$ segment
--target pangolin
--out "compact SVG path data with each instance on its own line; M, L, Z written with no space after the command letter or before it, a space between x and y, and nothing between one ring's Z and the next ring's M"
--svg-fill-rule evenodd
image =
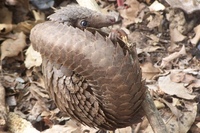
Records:
M99 28L111 25L114 23L115 19L111 16L105 15L83 7L77 6L67 6L55 11L55 13L49 16L49 21L37 25L31 30L30 39L35 50L41 53L43 61L42 65L45 82L45 86L48 91L50 96L54 101L60 110L78 121L91 127L107 130L113 130L131 125L132 124L140 121L143 115L143 111L140 104L143 102L146 89L144 81L142 79L141 71L136 52L131 52L125 47L125 43L120 41L116 43L106 36L97 31L92 32L86 27Z

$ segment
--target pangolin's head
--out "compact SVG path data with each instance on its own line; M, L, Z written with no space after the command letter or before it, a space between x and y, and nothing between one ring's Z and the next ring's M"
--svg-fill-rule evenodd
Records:
M101 13L94 11L84 7L72 5L66 7L62 7L61 9L56 10L54 14L50 15L48 18L52 21L59 22L57 23L62 23L76 27L78 27L82 29L88 27L99 28L106 27L112 25L116 22L114 17L109 15L105 15Z

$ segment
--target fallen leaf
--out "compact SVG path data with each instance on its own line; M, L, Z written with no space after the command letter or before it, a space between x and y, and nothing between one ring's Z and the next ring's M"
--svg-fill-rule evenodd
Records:
M53 125L52 127L40 133L72 133L73 131L73 133L78 129L76 127L70 126L57 125Z
M197 104L195 103L189 103L185 102L184 105L186 105L182 108L184 108L184 111L179 110L179 109L170 103L166 101L164 102L170 109L171 110L167 110L164 108L160 109L161 116L166 124L166 127L169 133L188 133L188 132L195 120L197 113ZM153 133L152 129L151 129L150 124L146 130L145 128L146 133ZM162 98L161 100L163 100Z
M149 7L150 11L161 11L165 9L165 6L157 1L154 1Z
M76 121L70 119L65 125L54 125L50 128L40 133L83 133L87 131L88 132L94 133L98 131L98 129L91 128L87 126L85 126L76 122Z
M39 11L33 10L32 12L34 16L36 22L39 21L45 21L45 14L44 13Z
M132 128L129 126L130 127L121 128L116 130L115 133L131 133L132 132Z
M172 70L170 77L170 78L173 82L180 83L185 83L183 84L187 85L188 90L189 92L193 92L193 89L196 88L200 88L200 79L199 79L195 76L198 75L197 71L199 70L189 69L184 69L183 71L181 70Z
M0 19L1 17L0 22L0 34L5 34L9 32L13 29L12 20L12 12L11 12L5 7L1 8L0 9Z
M183 111L181 112L182 114L179 118L175 117L175 116L170 119L167 123L166 125L168 130L169 129L170 129L169 132L178 133L187 133L189 129L190 129L192 124L194 123L197 112L197 104L195 103L193 104L188 104L187 107L187 111Z
M158 68L154 67L152 63L148 62L146 63L145 63L141 65L142 73L142 77L146 79L151 79L156 75L160 73L160 70Z
M195 80L188 86L189 90L193 90L194 86L196 88L200 88L200 79L197 79Z
M152 20L150 20L147 26L148 27L151 29L156 28L154 27L159 27L161 24L163 20L163 15L159 14L160 13L155 13L155 16L153 16Z
M186 54L185 46L184 44L179 52L175 52L168 56L162 59L161 66L163 68L164 68L169 65L170 62L175 59L179 57L187 55Z
M26 68L30 69L30 68L35 66L36 67L40 66L42 63L42 59L40 53L34 50L32 46L33 45L30 45L25 54L26 54L26 58L24 62L26 67Z
M176 116L176 118L180 118L181 117L183 112L182 112L174 105L174 101L173 103L169 103L169 102L163 99L162 100L170 109L172 114ZM176 103L175 102L175 104L176 104Z
M1 48L1 60L2 60L6 57L12 57L16 56L25 48L26 44L26 37L24 33L22 32L18 33L15 33L15 35L16 39L8 39L3 42Z
M40 133L39 131L34 128L30 122L25 119L24 119L15 113L11 112L9 112L8 119L8 127L11 132L18 133Z
M180 31L176 28L170 28L170 33L171 41L174 42L178 42L182 41L187 37L185 36L179 32Z
M166 0L166 1L171 7L175 8L179 8L183 10L187 13L189 14L195 11L199 11L200 9L200 5L198 0Z
M148 35L146 36L152 39L150 40L152 40L157 43L159 42L159 37L153 34Z
M157 109L164 108L165 106L163 103L157 100L154 100L154 103Z
M170 95L175 95L181 98L190 100L195 98L196 97L195 95L191 95L187 89L186 86L185 88L183 83L180 83L172 82L170 78L170 75L165 76L167 77L159 77L158 82L158 83L160 90L161 90Z
M26 34L29 34L31 29L35 26L36 22L34 21L23 21L25 22L21 22L16 25L13 29L14 32L22 32Z
M144 52L155 52L157 50L162 49L162 47L158 46L148 46L144 48L143 51Z
M175 73L176 72L172 73L171 72L170 77L171 81L174 82L179 83L183 81L185 77L185 73L181 72L177 73L179 72Z
M138 14L143 7L144 9L144 5L140 3L136 0L128 0L124 3L130 7L122 9L119 10L120 14L123 18L123 25L126 26L135 22L136 19Z
M197 79L197 78L190 74L188 74L182 71L173 71L170 76L170 77L173 82L181 83L179 82L184 83L190 84L188 83L193 83L198 80Z
M199 121L196 125L200 128L200 123Z
M158 87L157 85L153 84L148 84L146 85L149 90L152 90L158 93L159 88Z
M4 7L0 9L0 14L1 20L0 18L0 23L10 23L8 24L12 23L12 12L10 11L5 7Z
M197 34L190 40L193 45L193 46L197 46L196 45L200 39L200 25L199 25L194 28L194 32Z

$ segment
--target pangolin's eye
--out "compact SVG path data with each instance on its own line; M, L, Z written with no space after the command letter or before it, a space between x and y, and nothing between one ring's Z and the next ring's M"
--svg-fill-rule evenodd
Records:
M88 21L84 20L81 20L80 23L81 26L84 27L88 26Z

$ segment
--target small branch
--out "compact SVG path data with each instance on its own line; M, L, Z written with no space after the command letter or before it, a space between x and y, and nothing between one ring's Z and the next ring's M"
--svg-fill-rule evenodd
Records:
M155 106L150 94L149 91L147 91L145 99L142 106L145 112L147 118L152 128L155 133L168 133L167 130L166 126L163 121L162 118L159 113L156 107Z

